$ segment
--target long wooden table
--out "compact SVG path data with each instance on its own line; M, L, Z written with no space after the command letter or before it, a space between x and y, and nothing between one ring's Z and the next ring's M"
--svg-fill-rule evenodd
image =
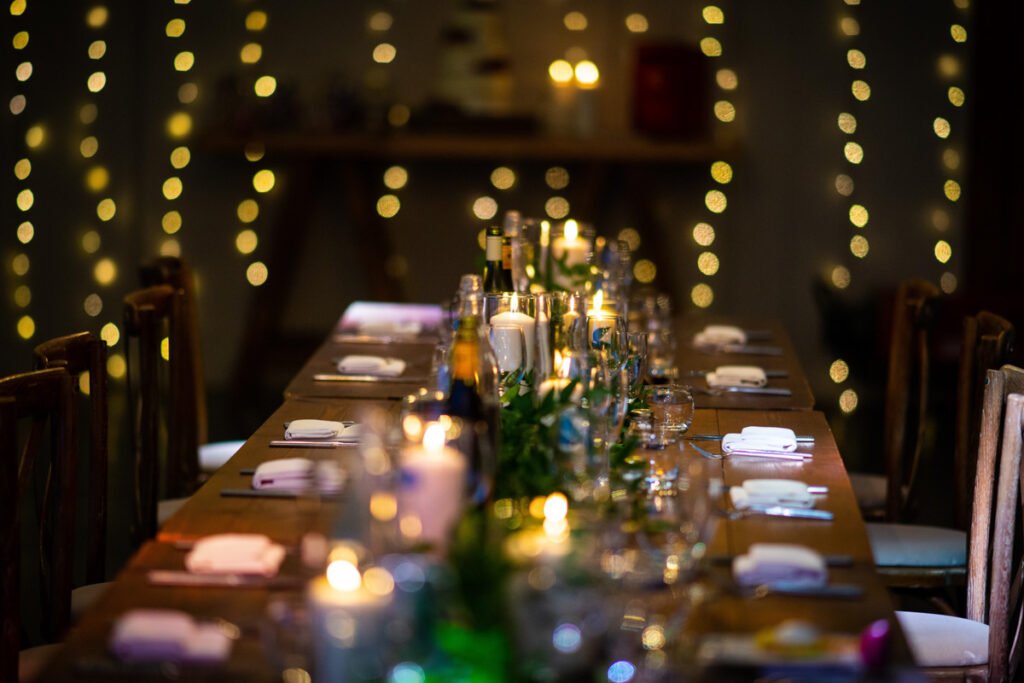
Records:
M271 601L301 601L303 582L310 577L294 550L308 530L327 529L339 512L341 502L224 497L225 489L245 489L251 480L242 471L274 458L297 456L314 458L353 457L353 449L276 449L268 444L283 435L285 422L299 418L359 419L366 409L382 410L394 419L400 409L398 401L366 397L290 397L265 421L244 447L189 500L179 513L165 524L156 540L144 545L123 570L110 590L69 635L64 650L51 662L41 681L159 679L162 672L123 668L107 653L111 628L118 616L130 608L161 607L180 609L205 619L222 619L238 627L240 636L225 668L179 670L179 680L228 680L261 683L281 680L280 662L270 661L263 627ZM877 619L889 619L894 628L893 661L902 670L913 662L895 621L889 596L874 570L866 533L836 445L823 414L805 410L766 410L699 408L690 434L724 434L749 425L784 426L815 437L812 459L803 463L776 462L739 458L706 461L710 473L731 487L753 477L793 478L830 489L819 506L836 514L831 522L784 520L762 517L722 518L708 547L713 560L729 559L745 552L755 540L805 544L824 555L848 555L849 565L831 569L832 581L862 586L864 594L858 600L784 597L743 598L722 589L690 619L694 635L716 632L752 633L788 618L805 618L828 632L855 634ZM182 569L187 545L199 537L221 532L259 532L292 549L277 580L268 586L223 588L167 587L150 585L146 572L157 569ZM710 576L727 586L729 565L712 561ZM681 457L701 457L684 440ZM719 453L719 443L702 441L699 445ZM389 356L408 350L388 346Z

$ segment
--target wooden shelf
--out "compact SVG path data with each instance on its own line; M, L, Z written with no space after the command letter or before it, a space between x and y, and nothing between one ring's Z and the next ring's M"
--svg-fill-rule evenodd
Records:
M661 164L704 162L730 156L732 149L707 141L659 140L637 137L630 134L614 135L610 134L584 139L557 137L517 135L469 135L404 133L388 135L292 133L269 133L250 137L214 135L205 138L206 147L219 153L241 152L248 143L262 142L273 157L300 157L381 159L488 160L500 159L523 160L597 161L617 163Z

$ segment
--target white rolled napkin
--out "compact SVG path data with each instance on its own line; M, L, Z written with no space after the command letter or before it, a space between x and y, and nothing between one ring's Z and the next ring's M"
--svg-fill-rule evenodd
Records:
M306 458L297 457L267 461L258 465L253 475L252 484L253 489L284 491L299 493L309 490L315 489L321 493L332 494L339 492L345 482L345 474L335 461L327 460L315 462Z
M368 336L415 336L421 333L423 327L421 322L414 320L372 320L361 322L358 326L358 330L360 334Z
M762 387L767 384L767 377L764 369L758 366L740 365L725 365L717 367L713 372L706 373L706 380L709 387L724 387L745 386Z
M699 332L694 336L693 343L696 346L722 346L730 344L745 344L747 341L747 333L739 327L727 325L707 325L703 330Z
M742 486L730 487L730 496L733 506L739 510L751 507L781 505L791 507L812 508L815 503L813 496L809 493L807 484L800 481L781 479L750 479L743 482Z
M389 358L367 355L347 355L338 362L337 369L340 374L369 375L381 377L396 377L401 375L406 367L405 361L395 358Z
M267 536L260 534L238 534L226 533L207 536L197 541L185 559L185 566L191 572L201 574L250 574L271 577L277 574L285 555L284 547L271 541Z
M749 548L747 554L738 556L733 561L733 575L737 583L742 586L771 585L785 584L789 588L815 588L825 586L829 580L825 559L811 548L794 544L766 543L754 543Z
M128 662L178 662L192 664L213 664L225 661L230 653L232 641L223 630L213 623L198 623L188 614L177 610L161 609L133 609L121 615L116 622L111 633L109 644L111 650L120 660Z
M346 424L342 422L316 419L299 419L290 421L285 432L285 440L316 440L358 441L361 429L359 424Z
M772 454L795 452L797 446L796 436L792 429L775 427L765 427L747 426L739 433L729 433L724 436L722 442L722 449L725 454L739 453Z

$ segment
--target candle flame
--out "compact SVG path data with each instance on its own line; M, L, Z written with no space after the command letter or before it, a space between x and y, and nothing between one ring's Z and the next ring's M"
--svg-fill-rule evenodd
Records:
M553 524L563 519L567 516L568 508L568 502L566 496L559 491L548 496L544 504L544 515L547 520L551 520Z
M437 422L432 422L425 428L423 439L423 446L429 451L436 452L441 450L445 444L445 430L443 425Z
M597 290L594 296L591 311L593 315L600 312L603 306L603 290Z
M344 560L338 560L330 563L327 568L326 575L328 583L336 590L344 592L352 592L358 590L362 583L362 577L357 567L351 562Z
M540 242L541 246L547 247L549 244L550 222L546 220L543 220L540 225L541 230L540 237Z
M565 222L564 231L564 237L566 241L573 241L577 239L579 230L577 221L570 219Z
M565 357L556 358L556 367L558 371L558 375L563 378L569 378L571 373L571 365L572 363L570 355L563 356Z
M510 299L509 304L509 310L514 312L518 311L518 297L517 292L513 292Z

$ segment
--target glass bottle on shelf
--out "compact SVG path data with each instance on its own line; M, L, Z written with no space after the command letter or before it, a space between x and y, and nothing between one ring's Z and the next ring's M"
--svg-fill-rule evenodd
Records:
M505 270L503 255L503 233L501 227L492 224L487 230L485 244L485 261L483 273L483 288L486 293L496 293L512 291L511 272Z

